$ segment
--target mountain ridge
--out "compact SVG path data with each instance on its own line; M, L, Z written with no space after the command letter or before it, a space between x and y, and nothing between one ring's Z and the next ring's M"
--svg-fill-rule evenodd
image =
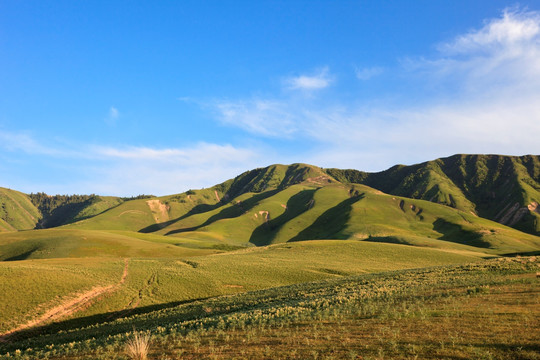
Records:
M123 230L179 236L188 233L206 237L217 227L215 234L235 234L234 229L224 230L225 223L236 221L251 232L261 234L265 241L253 239L252 243L263 244L269 242L303 238L309 226L314 229L312 214L343 217L339 209L350 211L356 199L368 193L371 199L378 192L400 197L402 201L417 207L408 200L423 200L457 209L475 216L496 221L533 235L540 235L540 155L515 156L493 155L454 155L413 165L396 165L384 171L371 173L350 169L321 168L311 165L299 163L288 165L276 164L247 171L231 179L206 189L190 190L183 193L158 197L141 196L130 201L120 197L88 196L50 196L41 193L28 195L8 189L0 189L0 231L28 230L33 228L62 226L93 229ZM297 223L304 227L299 232L285 231L285 227L294 228ZM384 198L378 197L379 207L386 204ZM60 201L59 205L49 205L53 200ZM308 209L311 217L305 215ZM252 218L245 218L248 212ZM385 219L391 223L395 219Z

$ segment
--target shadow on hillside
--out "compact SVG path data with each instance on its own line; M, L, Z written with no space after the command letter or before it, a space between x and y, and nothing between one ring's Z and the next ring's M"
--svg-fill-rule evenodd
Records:
M463 227L457 224L451 223L439 217L433 224L433 229L438 232L442 234L438 239L452 242L482 248L491 248L491 244L483 239L481 234L463 229Z
M73 341L81 340L81 335L70 335L70 330L88 328L90 332L93 325L101 324L105 324L124 317L136 315L140 315L139 318L132 320L127 327L120 323L113 324L111 323L105 331L111 335L132 331L133 327L140 328L139 324L143 324L145 321L144 314L162 310L163 311L182 305L190 304L209 299L209 297L180 301L146 306L133 309L111 312L73 319L56 322L50 324L17 331L7 336L0 340L0 354L21 348L21 343L28 339L43 337L43 344L55 343L56 337L61 337L61 341L65 343ZM195 306L192 312L186 315L182 320L188 320L198 318L205 314L204 309ZM86 339L97 335L95 334L85 334Z
M337 205L327 210L316 219L313 224L303 230L294 237L287 241L291 242L306 240L329 239L337 239L348 238L342 233L350 218L350 214L352 210L352 205L365 197L365 193L360 193L362 194L355 195L343 201Z
M208 204L200 204L193 207L190 211L183 215L179 217L165 222L154 224L138 230L138 232L145 233L150 233L155 232L173 224L186 218L193 215L211 211L223 205L223 203L217 203L212 205Z
M502 256L509 257L528 256L540 256L540 251L530 251L528 252L521 252L507 253L500 255Z
M254 244L257 246L262 246L269 245L275 237L279 229L290 220L310 209L316 189L311 189L309 190L303 190L289 198L287 202L285 211L279 216L274 219L271 219L259 226L252 232L249 242Z
M27 260L32 254L38 250L40 249L36 247L34 248L24 252L7 258L2 260L0 258L0 261L16 261Z
M170 231L165 234L170 235L184 232L195 231L199 229L209 225L218 220L235 218L240 216L254 207L261 201L274 195L280 191L276 189L254 195L246 200L236 203L231 206L224 209L209 218L203 223L197 226L186 228L175 229ZM187 217L186 214L183 218Z

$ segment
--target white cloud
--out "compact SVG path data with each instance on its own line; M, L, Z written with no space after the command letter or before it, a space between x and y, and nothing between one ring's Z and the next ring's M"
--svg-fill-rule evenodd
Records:
M9 159L4 170L10 174L0 186L8 186L15 189L29 192L44 191L51 194L62 193L95 193L105 195L130 196L144 193L158 195L164 195L182 192L190 188L208 187L224 181L252 168L271 163L269 152L259 148L238 147L228 144L218 144L201 142L193 145L177 148L136 147L132 146L117 147L86 144L77 144L76 148L58 140L45 146L36 138L28 134L0 131L0 158L5 155ZM39 171L39 183L32 177L18 175L21 166L38 163L34 171ZM10 167L18 168L14 172Z
M324 67L313 75L303 75L296 77L292 77L285 80L285 84L289 89L298 90L304 90L309 91L322 89L327 87L331 84L332 80L329 75L328 67Z
M467 92L477 95L481 92L488 96L506 94L506 96L516 96L517 92L531 93L540 91L540 12L525 12L505 10L500 18L488 20L481 29L471 31L450 41L439 45L440 56L435 59L411 61L407 64L414 70L431 77L425 80L437 81L449 86L454 85L457 91Z
M328 166L352 167L370 170L381 170L398 162L422 161L456 153L498 153L514 155L529 153L540 153L540 146L536 134L540 134L540 43L540 17L538 12L507 11L500 18L487 21L482 27L441 45L439 54L431 59L411 60L407 69L402 69L424 89L421 101L407 93L400 94L400 101L386 106L343 102L338 99L333 102L319 98L301 101L291 96L272 101L270 107L258 107L253 103L239 101L228 105L242 110L227 114L229 123L263 136L283 134L312 141L313 147L305 152L307 162ZM376 70L364 69L358 77L369 78ZM428 90L436 84L441 90L434 95Z
M107 147L93 147L96 156L108 159L121 159L141 161L153 161L188 165L199 162L204 163L221 163L231 161L248 161L252 154L252 150L237 148L230 145L224 145L205 143L203 142L187 148L174 148L158 149L147 147L127 147L123 148Z
M120 117L120 113L118 109L116 107L112 106L111 106L105 119L105 123L108 125L115 125Z
M296 125L297 121L296 116L290 109L288 104L279 100L274 100L252 99L254 100L239 101L235 102L231 101L224 101L216 103L215 107L218 112L219 119L224 123L239 127L251 133L267 136L282 136L287 137L296 131Z
M540 31L540 15L536 12L524 12L517 10L512 10L506 9L503 13L501 18L489 20L480 30L473 30L466 34L458 37L452 41L441 45L439 50L451 54L459 54L475 52L488 52L502 48L506 50L523 45L528 46L531 41L537 42Z
M366 68L356 69L355 74L356 72L356 77L360 80L368 80L383 73L383 68L379 67L369 67L371 68Z
M254 149L207 143L199 143L193 146L181 148L158 149L146 147L127 147L123 148L107 147L93 147L95 153L100 159L93 172L100 178L99 182L90 182L83 184L85 188L92 188L95 193L116 194L130 194L151 193L155 195L164 195L178 193L193 188L209 187L234 177L247 170L260 165L261 158L266 156Z

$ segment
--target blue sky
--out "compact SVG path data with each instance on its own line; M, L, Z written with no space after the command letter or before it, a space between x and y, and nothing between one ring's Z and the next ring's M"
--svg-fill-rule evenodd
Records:
M540 1L451 1L138 1L0 1L0 185L25 192L70 193L95 193L107 195L170 194L213 185L250 169L276 163L304 162L320 166L379 171L396 164L411 164L458 153L540 154Z

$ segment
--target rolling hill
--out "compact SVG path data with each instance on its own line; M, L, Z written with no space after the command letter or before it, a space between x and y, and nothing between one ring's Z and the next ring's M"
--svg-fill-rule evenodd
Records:
M398 165L382 172L368 173L355 170L326 169L327 173L343 183L361 183L390 194L435 202L478 215L535 235L540 235L540 155L514 156L489 155L456 155L410 166Z
M452 266L506 256L539 254L540 250L538 231L539 172L538 156L513 157L460 155L412 166L397 166L380 173L367 173L354 170L324 169L307 164L273 165L248 171L213 187L160 197L142 196L130 199L92 195L51 196L41 193L29 195L0 187L0 288L10 291L0 291L0 357L28 339L28 346L41 348L69 334L86 334L86 330L114 324L111 336L124 331L123 322L158 331L143 320L201 301L207 314L212 312L211 304L223 295L246 294L241 303L249 308L251 299L272 288L291 285L309 288L312 281L346 279L367 274L423 268L435 278L439 270L435 266ZM479 272L477 284L488 284ZM537 259L532 255L529 267L536 265ZM424 269L415 274L421 283ZM275 303L275 312L281 311L282 303ZM500 267L504 275L504 263L492 263ZM332 286L320 290L333 292ZM74 335L83 342L84 335Z
M412 166L396 166L379 173L367 173L354 170L322 169L308 164L274 165L249 171L213 187L160 197L142 197L128 201L120 198L95 196L49 196L41 193L28 195L2 188L3 213L1 226L4 231L23 230L59 224L75 243L81 240L76 231L126 232L131 234L153 234L178 246L229 250L237 248L318 239L350 239L396 243L436 248L464 246L495 254L527 253L537 251L540 246L538 234L540 190L540 156L456 155ZM25 258L26 253L38 254L27 240L27 245L18 247L19 251L5 249L5 259ZM27 239L34 238L28 232ZM84 238L97 238L90 235Z

